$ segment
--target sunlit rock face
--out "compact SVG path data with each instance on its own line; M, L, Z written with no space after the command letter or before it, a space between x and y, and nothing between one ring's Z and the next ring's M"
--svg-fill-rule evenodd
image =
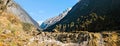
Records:
M27 12L19 5L12 0L0 0L1 2L0 1L1 5L0 3L1 9L5 9L3 10L9 13L11 13L17 16L18 16L19 19L23 22L32 24L38 28L39 29L40 29L38 24L35 20L31 18Z
M77 22L78 18L80 19L79 24L80 26L76 28L80 28L77 30L81 30L85 31L84 30L96 32L97 31L112 30L118 30L120 29L119 25L120 26L119 22L120 24L120 18L119 20L120 15L119 17L120 13L119 14L120 10L120 0L81 0L74 6L73 6L71 10L67 13L65 17L64 17L59 21L52 25L47 27L45 30L46 31L50 30L51 32L54 28L55 30L56 25L62 24L60 25L69 24L72 22L77 25ZM67 26L66 25L67 29L66 29L68 32L68 29L72 30L76 30L72 28L70 28ZM92 14L95 13L95 15ZM75 25L74 27L76 27ZM95 17L92 17L93 16Z

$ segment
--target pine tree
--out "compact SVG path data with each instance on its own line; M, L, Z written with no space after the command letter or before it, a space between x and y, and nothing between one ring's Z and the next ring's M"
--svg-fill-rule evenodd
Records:
M64 24L63 27L63 31L66 31L66 24Z
M74 30L73 27L74 29L74 24L76 23L72 22L71 22L70 26L70 30L73 31Z

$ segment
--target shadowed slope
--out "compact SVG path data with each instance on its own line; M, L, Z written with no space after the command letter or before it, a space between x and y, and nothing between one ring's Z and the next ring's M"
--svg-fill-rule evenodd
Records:
M47 30L51 31L57 27L55 26L57 26L61 27L60 31L75 31L77 27L78 28L80 28L76 30L79 31L81 30L84 31L88 30L86 31L94 31L92 32L97 31L112 30L118 30L120 29L119 25L120 27L120 21L119 16L120 18L119 14L120 15L119 11L120 13L120 1L118 0L82 0L80 1L74 6L73 7L68 13L65 17L58 22L52 25L45 29L45 31L49 31ZM73 24L73 26L70 25ZM60 25L62 26L59 26Z

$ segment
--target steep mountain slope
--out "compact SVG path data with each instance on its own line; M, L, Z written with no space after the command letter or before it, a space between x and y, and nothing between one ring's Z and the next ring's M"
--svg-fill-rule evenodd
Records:
M19 6L21 5L19 5L12 0L0 0L1 2L1 6L2 4L1 9L5 9L3 10L9 13L11 13L17 16L19 17L17 18L21 19L19 20L23 22L32 24L39 29L40 29L38 23L30 17L28 13L23 9Z
M63 12L64 13L58 14L60 15L49 19L42 23L40 27L43 29L45 29L50 26L56 24L54 23L58 22L65 17L67 13L72 9L70 8L68 8L68 9Z
M27 45L25 44L29 42L30 41L25 39L29 39L33 37L38 33L36 29L38 29L31 23L21 21L21 18L18 18L20 17L15 14L16 13L11 12L7 9L8 7L7 3L8 5L8 3L5 2L8 1L6 2L12 1L10 0L9 1L7 0L0 0L0 46L20 46ZM13 12L19 12L17 10Z
M27 44L24 44L29 42L30 41L25 39L30 39L36 35L34 34L37 34L38 33L36 29L32 24L22 22L18 19L19 18L14 15L15 14L5 12L1 12L0 15L0 46L22 46Z
M68 13L65 17L58 22L53 25L50 26L45 29L45 31L49 31L48 30L50 31L56 28L57 28L57 31L59 26L59 31L76 31L74 30L81 31L79 30L87 31L85 30L90 31L97 31L112 30L119 30L120 28L120 23L119 25L120 21L119 17L120 13L119 14L120 10L120 1L118 0L82 0L80 1L74 6L73 7Z

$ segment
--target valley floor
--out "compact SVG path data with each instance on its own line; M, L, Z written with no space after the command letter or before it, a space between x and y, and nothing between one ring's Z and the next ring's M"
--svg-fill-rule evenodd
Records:
M96 33L84 31L74 32L42 32L38 33L38 32L33 31L31 32L16 32L15 34L10 32L6 33L8 32L1 34L0 35L0 46L119 46L120 44L120 33L114 32L96 32Z
M95 33L84 31L80 31L82 32L74 32L70 33L64 32L57 32L59 33L55 32L57 33L53 32L55 33L51 32L44 32L38 33L40 34L34 37L29 39L30 42L25 46L119 46L120 44L120 34L115 32L103 32Z

